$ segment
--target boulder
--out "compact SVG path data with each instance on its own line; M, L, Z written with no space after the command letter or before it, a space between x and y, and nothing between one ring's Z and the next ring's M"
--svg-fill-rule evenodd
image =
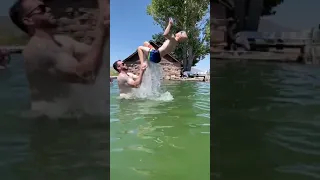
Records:
M75 24L77 21L73 19L66 17L62 17L57 21L59 21L59 25L64 25Z
M86 34L85 31L77 31L73 33L73 37L80 38L84 37ZM83 38L85 39L87 37Z

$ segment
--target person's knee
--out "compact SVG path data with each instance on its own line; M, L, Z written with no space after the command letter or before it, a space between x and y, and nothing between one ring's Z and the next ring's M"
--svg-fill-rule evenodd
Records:
M151 49L148 47L143 46L139 46L138 48L139 52L140 50L146 53Z
M138 50L143 50L143 47L145 46L140 46L139 45Z

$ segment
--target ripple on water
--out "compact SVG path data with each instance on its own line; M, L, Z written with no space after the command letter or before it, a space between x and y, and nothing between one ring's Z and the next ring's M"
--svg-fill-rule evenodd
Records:
M243 163L237 163L233 168L228 166L219 168L215 173L223 176L230 176L238 171L237 165L242 167L243 176L252 177L252 179L257 179L267 177L267 179L316 179L320 178L320 166L319 162L320 156L320 118L319 114L320 104L320 75L319 67L312 66L284 64L226 63L215 70L213 76L215 84L214 93L215 99L212 101L217 104L214 108L218 118L219 129L223 129L222 134L224 143L216 141L216 146L222 149L226 161L234 162L234 158ZM237 149L237 156L235 156L233 149ZM257 173L250 172L252 169L256 169ZM260 168L256 168L258 162ZM238 178L233 175L233 179Z
M319 156L320 154L320 143L318 140L320 137L320 133L318 133L318 131L313 130L309 128L303 128L304 125L297 122L290 122L291 126L290 127L288 123L285 127L278 127L274 129L270 132L266 134L268 140L286 149L299 154L307 154L305 155L311 154Z
M293 165L287 166L281 166L277 168L276 167L276 172L277 171L290 174L302 175L304 176L313 178L318 179L320 178L320 164L308 164L310 165L303 164L299 164L301 163Z
M209 162L209 153L203 153L204 149L209 148L208 140L210 135L202 135L209 132L209 117L210 93L209 86L203 83L183 82L168 82L163 85L163 91L168 92L173 96L173 100L169 102L157 100L143 100L139 99L123 100L112 98L111 115L111 151L113 172L121 171L123 173L133 173L125 170L129 167L134 172L133 176L141 177L135 179L140 179L144 176L155 175L159 177L175 177L174 174L181 174L185 174L185 171L192 172L194 168L190 169L195 162L194 160L187 160L195 154L202 154L196 160L199 165L207 166L206 160ZM198 126L193 128L187 125L192 123ZM178 179L187 179L183 175ZM200 178L205 176L202 173L198 177ZM112 97L118 94L111 94ZM114 176L121 176L120 173ZM193 145L197 143L197 148ZM126 161L129 157L130 161Z

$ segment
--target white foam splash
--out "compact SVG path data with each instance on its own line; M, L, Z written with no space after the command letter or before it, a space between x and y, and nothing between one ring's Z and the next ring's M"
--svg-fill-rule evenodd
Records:
M162 69L160 64L152 63L149 62L148 67L145 72L143 78L140 88L136 89L133 90L133 96L137 98L154 100L157 101L171 101L174 99L170 92L163 92L161 88L162 74Z

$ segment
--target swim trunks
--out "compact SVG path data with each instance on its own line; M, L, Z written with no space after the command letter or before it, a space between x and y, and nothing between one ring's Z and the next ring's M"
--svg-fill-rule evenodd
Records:
M155 63L159 63L161 60L160 52L158 50L152 49L151 49L148 54L148 60L150 60L150 61Z

